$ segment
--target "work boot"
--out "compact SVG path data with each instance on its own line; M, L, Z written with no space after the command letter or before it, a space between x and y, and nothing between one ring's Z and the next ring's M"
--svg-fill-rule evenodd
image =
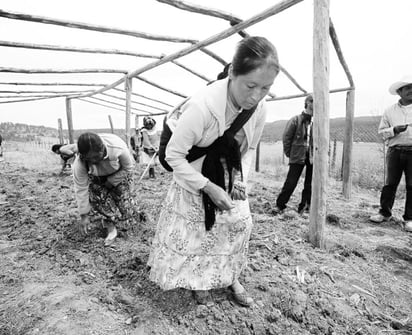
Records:
M153 167L152 167L150 168L149 169L149 177L151 178L155 178L155 172Z

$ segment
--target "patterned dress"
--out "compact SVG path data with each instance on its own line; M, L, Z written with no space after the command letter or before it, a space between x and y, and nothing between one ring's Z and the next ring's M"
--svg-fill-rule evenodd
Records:
M252 228L252 221L248 200L242 201L235 201L236 205L234 209L217 213L215 223L211 230L206 231L204 209L201 194L196 194L189 192L173 181L169 190L160 215L148 263L151 268L150 279L155 282L164 290L179 288L194 290L205 290L228 287L236 280L247 263L248 243ZM226 122L227 129L239 112L228 102L225 115ZM236 136L237 142L242 143L241 138L245 136L242 129Z
M92 210L103 216L107 220L115 224L118 229L125 230L130 229L136 220L142 221L142 213L138 211L135 203L131 185L133 185L133 181L132 174L127 174L122 182L112 189L110 190L105 187L100 178L90 175L89 178L89 199Z

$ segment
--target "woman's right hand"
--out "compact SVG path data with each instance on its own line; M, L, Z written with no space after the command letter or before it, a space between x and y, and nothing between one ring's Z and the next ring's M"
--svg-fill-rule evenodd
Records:
M82 214L84 215L81 215L80 221L78 224L78 230L80 234L80 235L84 236L89 234L88 233L90 222L89 217L90 216Z
M221 210L228 210L232 209L236 206L235 205L228 193L220 187L210 181L208 181L206 185L203 189L203 193L204 191L210 198L217 207Z

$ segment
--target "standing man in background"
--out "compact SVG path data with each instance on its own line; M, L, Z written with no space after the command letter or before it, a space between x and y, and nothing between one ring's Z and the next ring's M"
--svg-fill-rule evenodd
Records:
M397 103L387 108L384 113L381 120L378 131L388 143L387 160L387 175L385 185L382 190L380 201L380 208L379 213L370 217L371 221L377 223L388 221L392 218L392 211L397 189L403 173L405 174L406 188L406 198L403 218L406 231L412 232L412 130L410 126L412 125L412 76L407 76L396 82L390 86L389 91L392 95L399 95L400 99Z
M312 127L313 105L313 98L310 94L304 101L304 111L300 114L293 117L288 121L283 134L283 143L284 153L289 159L289 170L285 182L277 199L275 208L272 210L272 214L275 215L282 213L286 207L286 205L295 189L304 168L306 167L306 172L301 201L298 207L298 211L301 215L305 210L309 211L311 200L311 188L313 165L313 144Z

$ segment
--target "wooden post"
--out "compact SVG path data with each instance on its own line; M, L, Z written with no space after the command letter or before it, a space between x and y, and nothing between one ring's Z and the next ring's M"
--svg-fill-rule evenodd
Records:
M328 153L329 131L329 29L329 0L315 0L314 5L313 53L313 69L314 105L314 162L312 188L312 196L310 212L309 235L309 240L314 246L324 248L324 228L326 217L327 184L328 180Z
M72 110L71 104L71 100L70 98L66 98L66 110L68 127L69 143L74 143L73 129Z
M137 115L135 115L135 129L138 129L139 127L139 116Z
M255 171L258 172L260 171L260 141L259 141L256 149L255 166Z
M108 115L109 122L111 130L111 133L114 134L114 129L112 120L111 115Z
M337 149L337 139L335 138L333 142L333 146L332 161L331 168L332 166L332 171L335 172L336 165Z
M386 181L386 171L387 167L386 160L386 143L387 142L383 141L383 172L384 170L383 177L383 185L385 185Z
M127 77L125 81L126 101L125 131L125 135L126 141L127 146L130 147L130 134L131 114L131 106L132 86L132 78Z
M58 118L58 128L59 140L60 144L64 144L63 128L62 123L62 122L61 118Z
M352 174L351 170L352 162L353 136L354 114L354 109L355 91L348 91L346 98L346 113L345 134L343 150L343 156L344 160L342 165L343 169L342 173L343 181L343 194L345 199L350 199L351 195L352 185Z

